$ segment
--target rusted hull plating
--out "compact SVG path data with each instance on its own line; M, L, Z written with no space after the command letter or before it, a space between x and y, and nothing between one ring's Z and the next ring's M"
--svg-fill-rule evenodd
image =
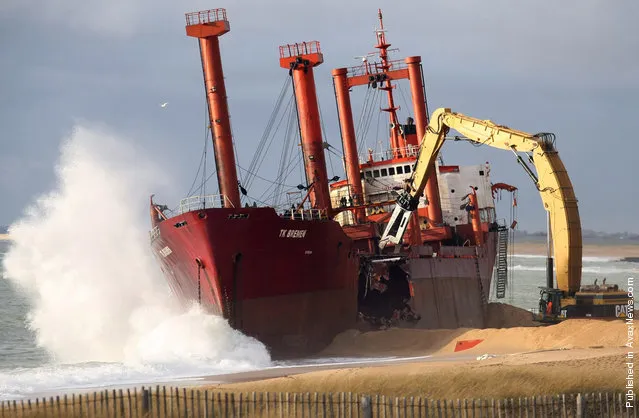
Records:
M486 324L486 303L489 297L496 252L496 232L488 232L484 246L478 248L475 254L475 247L442 247L440 256L433 258L418 258L410 260L409 265L414 291L414 297L410 305L421 315L421 320L413 327L430 329L483 328Z

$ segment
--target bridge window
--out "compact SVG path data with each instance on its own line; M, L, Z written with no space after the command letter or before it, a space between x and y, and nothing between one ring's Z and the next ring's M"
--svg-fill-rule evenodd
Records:
M397 172L397 174L403 174L403 170L402 166L398 166L397 168L396 166Z
M390 176L395 175L395 167L389 167L388 170L388 172Z
M371 178L372 176L372 172L370 171L366 171L365 173L367 178Z
M388 176L388 170L386 168L382 168L384 169L381 169L381 176L383 177Z
M375 169L377 170L373 170L373 177L376 178L380 177L380 173L379 170Z
M480 176L484 176L484 170L479 170L479 174Z
M411 172L411 168L410 165L405 165L404 168L404 172L405 174L409 174Z

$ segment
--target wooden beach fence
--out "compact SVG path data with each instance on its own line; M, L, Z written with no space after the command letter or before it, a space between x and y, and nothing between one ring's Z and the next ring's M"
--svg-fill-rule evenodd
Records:
M593 393L499 399L471 399L437 400L420 397L397 397L349 393L267 393L263 392L239 393L161 386L128 389L107 390L90 393L68 394L35 399L5 401L0 404L0 418L19 417L141 417L296 417L388 418L393 417L478 417L524 417L528 418L543 417L567 418L572 417L637 417L635 400L628 409L625 393Z

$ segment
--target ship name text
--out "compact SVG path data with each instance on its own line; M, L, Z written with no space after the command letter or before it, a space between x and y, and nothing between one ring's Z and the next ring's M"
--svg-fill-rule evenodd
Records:
M282 238L304 238L306 234L307 230L285 229L281 229L280 232L279 237Z

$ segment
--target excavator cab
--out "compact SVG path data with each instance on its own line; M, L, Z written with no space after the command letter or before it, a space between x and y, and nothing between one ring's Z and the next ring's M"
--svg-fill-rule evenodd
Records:
M567 318L566 317L565 310L562 310L562 301L563 293L560 289L556 289L544 287L540 289L539 308L538 312L533 312L533 319L540 322L551 323L555 323Z

